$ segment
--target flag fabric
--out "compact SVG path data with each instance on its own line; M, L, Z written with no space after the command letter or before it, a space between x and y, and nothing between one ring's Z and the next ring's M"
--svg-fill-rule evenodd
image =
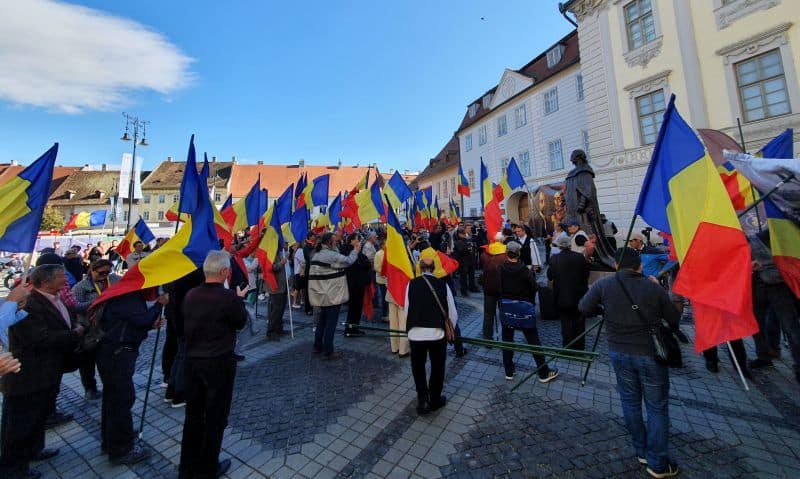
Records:
M771 193L769 197L775 205L788 218L800 226L800 180L800 159L786 158L764 158L748 154L725 151L724 158L732 164L739 173L744 175L752 184L758 192L765 194L772 191L779 183L784 182L778 189ZM784 181L792 176L795 178L790 181Z
M387 222L384 260L381 266L381 274L387 278L387 288L393 299L397 302L400 307L404 307L405 293L408 284L415 275L406 245L401 226L393 210L390 207L387 213Z
M341 221L342 199L342 195L340 192L334 199L331 203L326 212L330 222L332 228L334 229L338 226Z
M385 214L383 199L381 195L380 187L377 181L372 184L370 188L361 191L355 195L355 202L357 205L357 215L361 224L365 224L378 219Z
M266 232L263 235L256 251L256 256L260 264L262 271L262 276L273 291L277 289L277 280L272 268L274 264L278 261L278 257L283 241L281 233L281 228L276 210L276 206L277 202L274 202L265 215Z
M433 260L435 268L433 273L436 278L442 278L451 274L457 270L460 262L439 251L434 250L432 247L428 247L420 252L420 260L428 258ZM416 274L421 276L421 270L420 263L417 263L416 268Z
M83 211L72 215L68 223L64 226L63 230L66 232L80 228L87 228L104 225L106 218L106 210L96 210L91 212L87 211Z
M313 179L311 182L304 186L297 199L297 209L303 206L307 206L310 209L316 206L322 206L327 205L330 176L329 174L325 174Z
M55 162L58 150L57 142L52 147L34 162L23 170L17 177L10 180L0 188L0 251L15 252L30 252L34 250L36 240L42 221L43 212L49 196Z
M255 182L246 196L235 203L229 208L220 213L228 226L231 232L238 232L258 224L259 220L263 215L262 204L262 190L260 184L260 174L256 182Z
M491 239L502 229L502 215L500 210L499 201L496 196L494 190L495 185L491 181L488 174L488 169L481 158L481 194L484 217L487 231L487 237Z
M200 184L196 168L187 168L184 173L184 179L188 174L191 178L181 184L195 185L195 190L184 189L184 193L195 200L196 210L186 211L189 215L180 230L170 239L135 265L123 276L121 280L104 291L93 303L92 307L117 296L170 283L188 274L201 267L209 251L220 248L216 232L213 213L216 209L211 203L206 184ZM194 134L191 136L187 164L195 164Z
M499 185L502 192L502 196L500 200L510 197L513 190L525 186L526 184L514 158L512 157L507 167L502 180Z
M457 190L459 194L463 196L470 197L470 186L467 178L464 174L462 166L459 161L458 179L458 183Z
M116 248L115 251L125 260L130 253L134 250L133 245L140 240L144 244L148 244L156 239L155 236L141 217L134 226L126 235Z
M307 178L307 173L300 174L300 176L295 187L295 199L296 207L301 206L301 198L303 194L308 183Z
M232 206L233 202L232 198L232 194L229 194L224 203L219 207L220 213L228 207Z
M758 330L752 308L750 249L740 224L713 162L695 133L676 111L673 94L668 104L635 210L649 225L671 234L681 267L674 286L676 292L690 299L694 310L696 327L695 350L699 352L724 342L754 335Z
M735 210L740 211L745 209L755 202L755 198L754 189L748 179L737 171L731 162L727 161L717 167L719 173L724 186Z
M395 209L399 208L407 199L411 197L412 193L399 171L395 171L391 178L384 187L383 192L388 198L390 208Z
M765 145L756 155L766 158L777 158L781 159L792 158L794 157L793 150L793 129L789 128Z
M369 179L369 169L368 169L365 175L354 187L352 191L356 193L367 188Z
M356 201L356 197L357 193L349 192L351 193L346 193L342 200L342 208L341 213L342 221L346 231L361 227L361 223L358 212L359 207Z

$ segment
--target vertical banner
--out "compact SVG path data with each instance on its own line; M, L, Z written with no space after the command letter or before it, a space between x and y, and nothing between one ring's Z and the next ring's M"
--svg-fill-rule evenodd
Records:
M120 198L125 199L129 198L129 188L132 156L129 152L122 155L122 164L121 164L119 185L118 189ZM141 182L141 166L143 161L142 157L136 156L136 163L134 166L134 199L142 199Z

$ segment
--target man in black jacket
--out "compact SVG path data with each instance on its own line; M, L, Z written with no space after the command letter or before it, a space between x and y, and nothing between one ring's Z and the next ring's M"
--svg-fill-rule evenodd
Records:
M459 263L458 273L459 277L461 294L463 296L468 296L470 292L479 292L475 283L475 269L476 251L475 244L472 240L468 239L465 231L459 228L455 242L453 256Z
M547 272L548 279L553 281L553 290L555 302L561 322L562 336L562 343L564 347L585 331L585 316L578 311L578 303L588 289L589 266L583 254L571 251L570 247L571 243L568 237L562 236L557 239L556 244L560 250L559 254L552 257L550 266ZM570 349L584 350L585 340L581 338L571 345Z
M230 254L225 251L210 251L203 264L206 282L188 292L183 302L186 355L185 371L186 381L186 413L183 432L179 472L181 478L213 478L222 476L231 467L229 458L219 463L219 453L230 410L236 367L234 352L237 331L246 325L247 315L243 300L250 287L237 287L235 292L225 288L223 284L230 272Z
M101 415L101 449L108 454L112 464L135 464L149 457L150 451L136 440L133 425L132 409L135 399L133 376L141 342L147 337L149 330L160 327L164 321L161 317L162 309L169 301L169 295L165 293L157 297L156 303L148 307L146 299L156 296L153 289L144 291L136 291L110 299L101 305L104 309L99 325L105 333L97 349L97 367L104 387Z
M356 327L360 324L360 322L363 311L363 307L365 292L370 280L371 270L372 270L370 261L364 253L360 251L356 261L345 269L349 295L347 316L346 323L354 326L346 327L343 333L345 337L350 337L363 336L364 332ZM347 242L342 244L340 251L343 256L348 256L353 249L353 241L359 238L358 234L354 233L347 237Z
M68 282L63 266L49 264L36 267L30 274L33 290L27 299L25 309L29 315L9 329L9 347L11 354L19 360L21 368L17 373L5 375L0 379L4 396L2 411L0 462L0 478L40 478L40 472L29 469L29 461L44 460L59 454L57 449L45 449L45 420L50 412L59 388L65 361L74 352L83 331L82 326L73 323L65 305L58 299L58 293Z

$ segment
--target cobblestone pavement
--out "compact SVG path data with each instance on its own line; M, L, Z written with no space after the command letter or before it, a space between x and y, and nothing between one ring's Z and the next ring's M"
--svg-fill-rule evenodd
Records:
M505 381L499 351L472 347L464 359L448 356L446 385L447 407L427 417L417 417L409 360L393 356L384 337L336 338L336 347L344 351L345 359L331 363L311 354L312 331L310 317L294 312L295 338L276 343L263 341L265 308L261 305L260 317L242 339L247 360L239 365L231 415L221 456L233 458L229 478L298 477L320 478L551 477L646 477L644 470L636 461L625 429L604 339L599 342L600 357L592 366L587 385L581 386L583 365L558 361L561 377L545 385L532 381L511 393L513 383ZM775 367L758 372L747 393L723 353L720 374L707 373L702 359L685 348L686 369L671 372L671 450L686 477L708 478L749 477L800 477L800 389L792 376L787 350ZM74 421L48 431L47 445L62 448L59 457L34 465L48 478L176 478L184 409L173 409L163 402L159 367L153 377L143 439L155 453L147 462L131 467L111 467L99 447L99 403L85 403L77 374L65 375L58 407L75 415ZM482 296L457 299L463 335L478 336L482 321ZM141 412L155 332L143 345L135 378L137 391L136 418ZM561 333L557 322L539 321L543 344L559 345ZM533 358L516 354L518 378L533 369ZM684 331L692 337L692 323L685 320Z

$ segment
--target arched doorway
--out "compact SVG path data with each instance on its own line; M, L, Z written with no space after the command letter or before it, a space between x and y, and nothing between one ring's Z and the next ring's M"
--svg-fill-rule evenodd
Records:
M530 216L530 209L529 200L527 192L516 192L509 197L506 201L505 209L508 220L513 223L518 223L520 222L527 223Z

